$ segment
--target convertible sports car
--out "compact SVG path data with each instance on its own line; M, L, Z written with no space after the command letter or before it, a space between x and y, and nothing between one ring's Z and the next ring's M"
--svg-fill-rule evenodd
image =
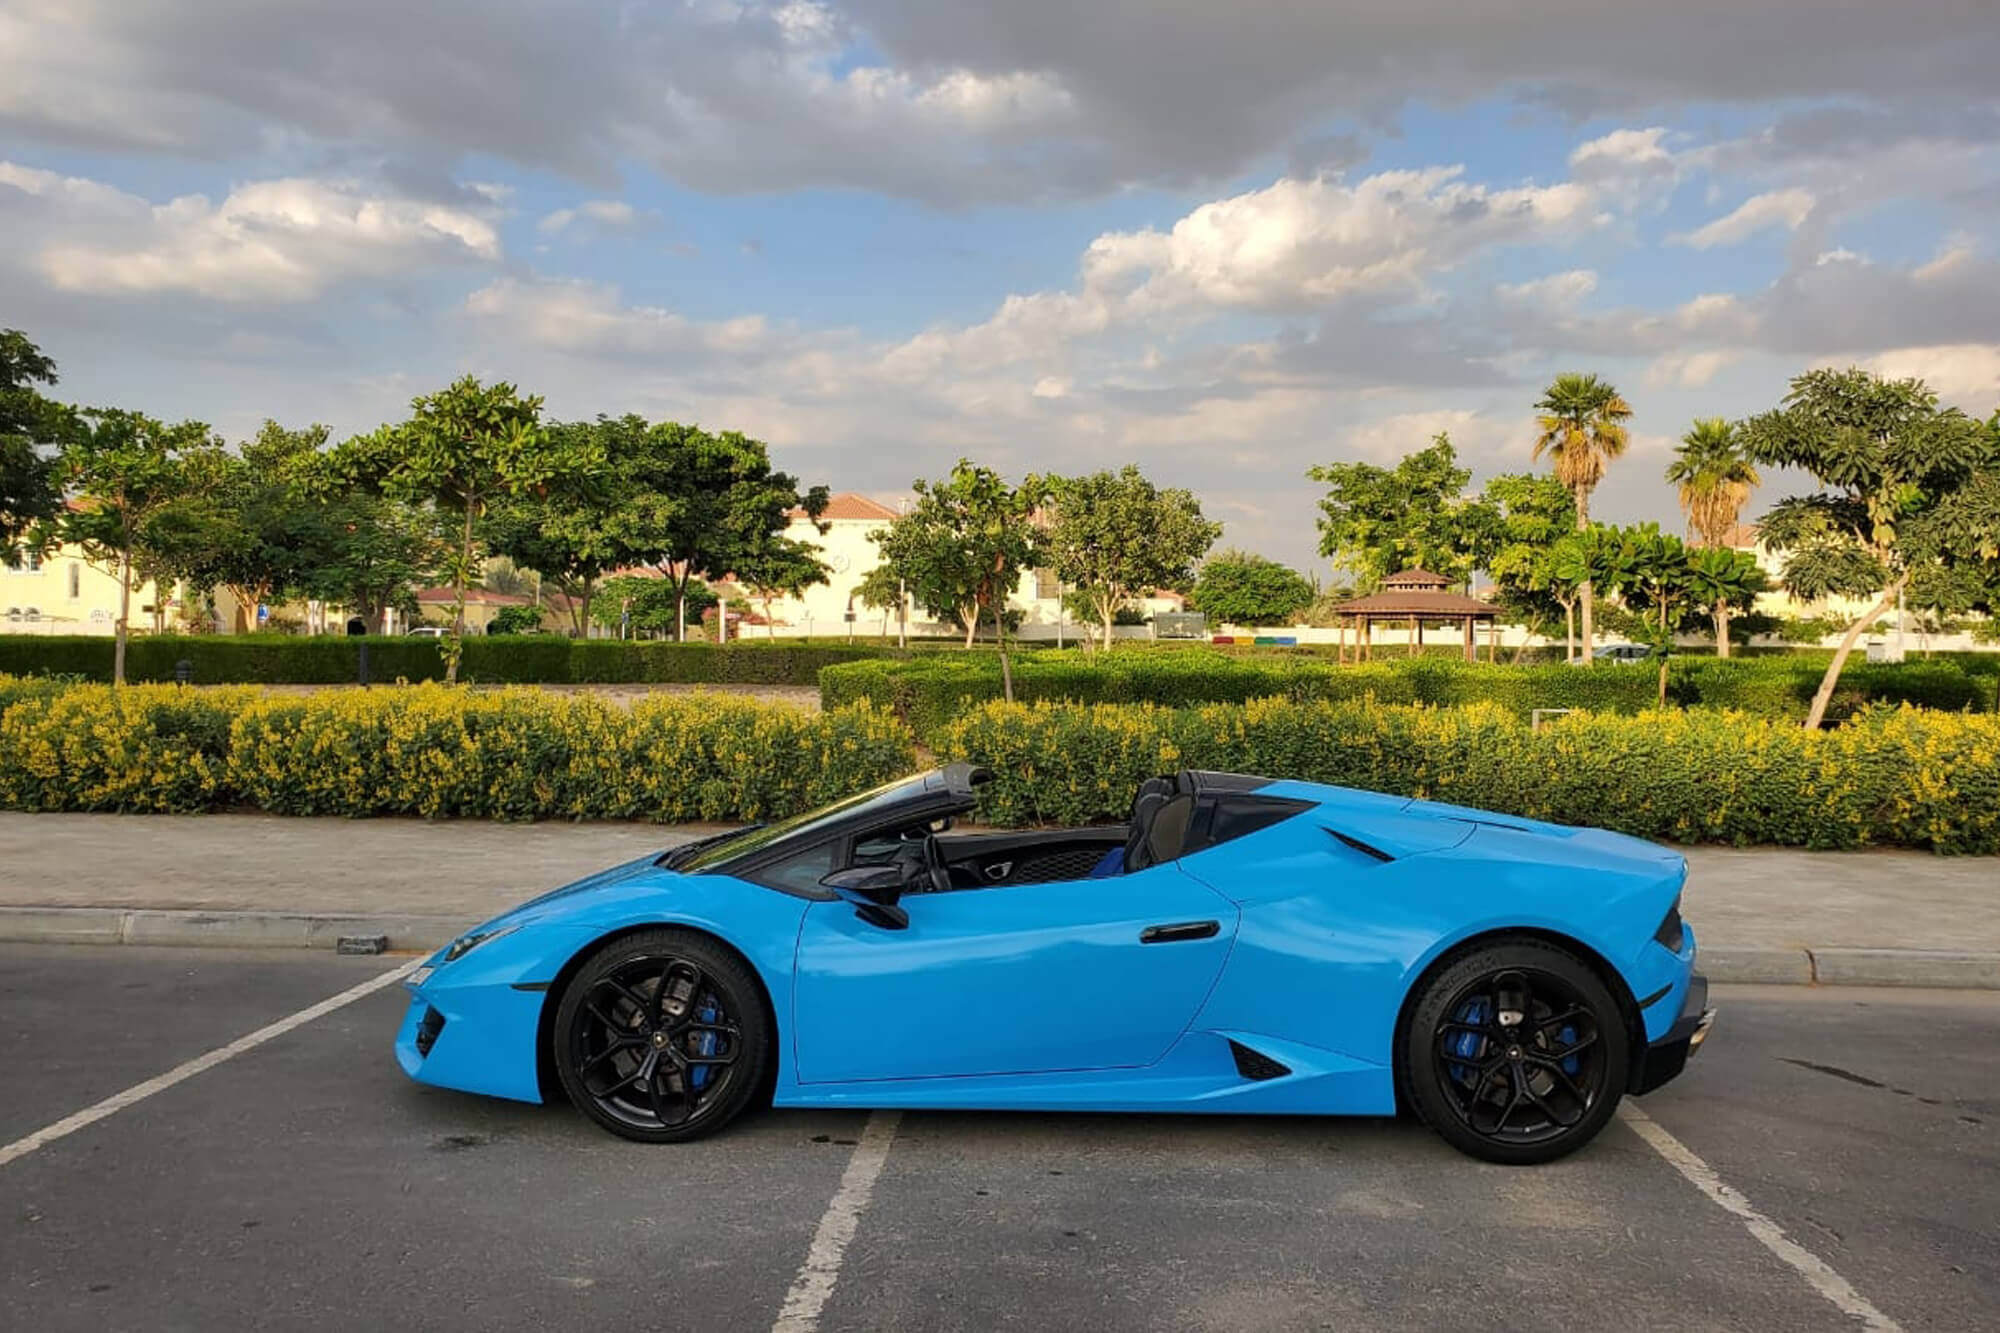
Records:
M1125 826L952 834L986 773L958 763L787 820L738 830L620 866L538 898L463 935L414 972L396 1051L406 1073L427 1084L530 1101L563 1095L613 1133L660 1143L716 1131L761 1096L781 1106L1388 1115L1413 1110L1462 1151L1501 1163L1545 1162L1583 1145L1607 1123L1621 1095L1645 1093L1678 1074L1714 1019L1678 903L1686 865L1678 854L1628 837L1311 783L1196 771L1143 783Z

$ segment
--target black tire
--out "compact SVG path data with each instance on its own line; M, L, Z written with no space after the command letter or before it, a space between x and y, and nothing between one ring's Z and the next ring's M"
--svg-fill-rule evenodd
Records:
M741 959L711 938L689 930L663 929L618 938L601 947L575 974L561 997L553 1029L554 1061L565 1092L581 1112L613 1133L642 1142L683 1142L717 1131L736 1117L764 1085L773 1036L762 986Z
M1511 1165L1537 1164L1562 1157L1588 1143L1611 1118L1626 1086L1630 1056L1627 1031L1616 1000L1592 969L1572 953L1543 941L1520 939L1486 944L1453 960L1423 982L1402 1037L1401 1063L1406 1097L1417 1113L1451 1145L1482 1160Z

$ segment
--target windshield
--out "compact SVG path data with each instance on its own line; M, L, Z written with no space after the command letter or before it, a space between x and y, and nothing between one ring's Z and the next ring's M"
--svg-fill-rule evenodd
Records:
M670 853L665 863L672 869L693 873L725 869L739 859L762 851L783 840L797 838L806 842L820 828L834 821L874 808L888 807L922 793L929 774L897 780L785 820L751 826L700 845L682 860Z

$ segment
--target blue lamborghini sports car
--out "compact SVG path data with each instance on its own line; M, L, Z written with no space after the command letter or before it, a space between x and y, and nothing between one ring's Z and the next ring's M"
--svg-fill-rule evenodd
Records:
M1678 904L1686 866L1678 854L1628 837L1317 784L1199 771L1144 782L1122 827L952 833L986 774L962 763L894 783L792 819L737 830L617 867L540 897L463 935L414 972L396 1051L406 1072L426 1084L531 1101L564 1095L608 1130L642 1141L681 1141L718 1129L760 1097L783 1106L1390 1115L1413 1110L1462 1151L1508 1164L1546 1161L1583 1145L1605 1125L1622 1094L1647 1092L1679 1073L1714 1016Z

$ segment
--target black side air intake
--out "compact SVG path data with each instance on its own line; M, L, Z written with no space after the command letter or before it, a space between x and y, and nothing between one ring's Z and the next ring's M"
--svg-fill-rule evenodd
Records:
M1262 1053L1231 1039L1229 1044L1238 1073L1250 1081L1264 1081L1288 1075L1293 1071L1287 1066Z

